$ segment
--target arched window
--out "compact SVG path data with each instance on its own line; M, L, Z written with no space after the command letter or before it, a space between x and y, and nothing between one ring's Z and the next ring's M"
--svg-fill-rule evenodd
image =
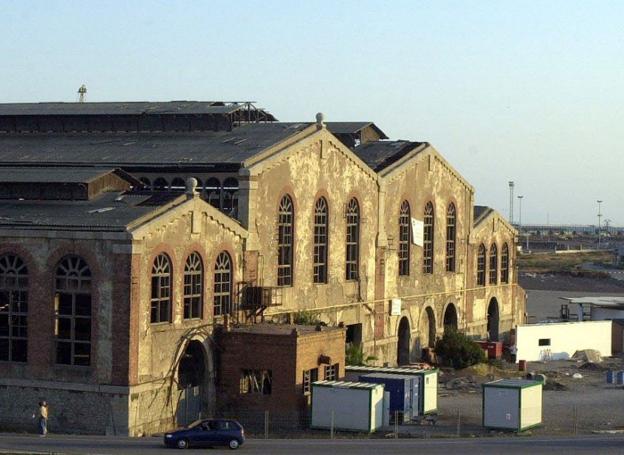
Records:
M172 180L171 187L171 191L181 192L185 191L186 187L186 184L183 178L177 177Z
M15 255L7 254L0 256L0 361L27 362L27 341L28 335L27 331L28 301L28 270L22 259Z
M203 266L201 258L198 253L194 252L186 259L184 271L184 293L183 297L184 305L184 319L202 318L203 294Z
M325 198L321 197L315 202L314 223L314 278L314 283L327 283L328 279L328 205Z
M212 177L207 180L205 189L206 193L207 200L209 204L216 208L221 208L221 203L220 199L221 197L221 186L220 181L216 178Z
M162 177L159 177L154 180L153 189L157 191L166 191L168 188L168 183L166 179Z
M214 277L214 315L218 316L232 313L231 312L231 301L232 279L232 264L230 256L227 252L220 252L215 262Z
M140 180L143 185L148 189L152 188L151 187L151 182L149 178L145 177L141 177Z
M229 177L225 180L223 186L223 201L222 210L227 214L233 217L236 217L238 212L238 196L239 184L237 179Z
M498 284L498 252L496 244L492 244L490 248L489 259L489 284L494 284L494 285Z
M409 275L410 271L410 228L411 218L409 202L406 200L400 205L399 224L398 258L399 264L399 275L404 276Z
M171 322L171 264L169 258L166 254L159 254L155 259L152 267L151 288L151 308L150 319L151 323Z
M446 272L455 272L456 268L456 210L455 206L452 202L448 207L447 212L446 246Z
M477 286L484 286L486 277L486 250L484 245L480 244L478 249L477 262Z
M347 205L346 216L346 280L354 280L358 279L359 261L359 245L360 223L360 213L358 201L354 198L352 198Z
M428 202L425 207L424 214L423 248L423 273L429 274L433 273L434 238L434 210L432 202Z
M501 255L501 283L509 283L509 251L507 243L504 243L502 248Z
M89 366L91 357L92 311L92 305L91 288L92 276L89 266L80 256L67 256L60 261L56 269L56 295L55 302L56 324L56 362L60 364Z
M277 286L291 286L293 282L293 253L294 219L294 208L290 196L286 195L281 198L278 213L278 259L277 282Z

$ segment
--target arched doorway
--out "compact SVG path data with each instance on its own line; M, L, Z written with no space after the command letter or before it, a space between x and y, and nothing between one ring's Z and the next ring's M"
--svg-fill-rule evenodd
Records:
M449 328L456 331L458 328L458 323L457 312L454 304L449 303L444 313L444 317L443 319L445 332Z
M403 317L400 321L398 331L397 356L397 361L398 365L403 365L409 363L410 351L410 329L409 322L407 317Z
M427 307L422 313L419 324L419 335L416 347L418 354L423 360L427 359L426 354L422 351L426 348L434 348L436 339L436 324L434 311L431 307Z
M491 341L499 341L499 308L497 300L493 297L490 301L488 306L487 317L487 323L488 339Z
M214 393L212 384L210 383L212 376L210 371L211 359L207 358L205 349L201 342L192 339L187 345L179 361L178 368L178 388L179 396L177 414L177 424L186 425L207 414L207 409L210 405L211 398L210 394Z

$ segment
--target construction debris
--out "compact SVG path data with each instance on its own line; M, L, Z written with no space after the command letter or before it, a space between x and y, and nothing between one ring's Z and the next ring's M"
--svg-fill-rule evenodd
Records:
M602 359L599 351L592 349L587 349L581 350L576 351L572 357L572 359L582 362L601 363Z

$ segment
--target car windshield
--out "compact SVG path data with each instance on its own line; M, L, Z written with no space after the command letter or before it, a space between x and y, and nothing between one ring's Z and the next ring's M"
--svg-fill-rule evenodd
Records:
M191 429L200 425L200 424L204 421L200 419L195 421L189 425L187 426L189 427L186 428Z

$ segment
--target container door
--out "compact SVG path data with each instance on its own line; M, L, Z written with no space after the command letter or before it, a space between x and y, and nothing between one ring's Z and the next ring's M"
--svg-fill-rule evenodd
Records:
M420 388L421 378L417 376L413 378L412 383L412 417L416 417L421 414L420 409Z

